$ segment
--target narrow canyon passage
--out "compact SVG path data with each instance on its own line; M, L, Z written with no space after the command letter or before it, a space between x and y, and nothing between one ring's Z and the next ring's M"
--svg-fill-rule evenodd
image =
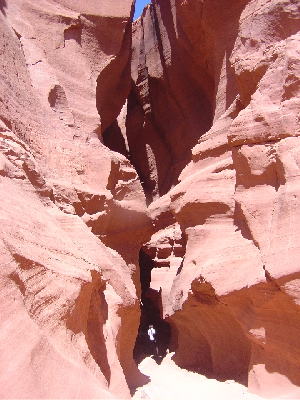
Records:
M171 333L169 324L162 318L162 305L161 292L151 288L151 272L154 266L153 261L143 250L141 250L139 259L140 263L141 296L141 315L139 328L133 355L136 362L138 364L147 356L153 355L158 362L165 356L170 344L170 337ZM156 335L155 335L157 350L151 342L147 333L150 325L152 325L156 331Z
M104 133L104 142L109 148L126 156L135 168L142 184L153 225L152 236L145 249L140 252L141 288L141 320L133 356L137 363L152 352L146 331L151 323L158 330L163 354L167 348L175 352L173 359L179 367L223 381L231 379L260 392L268 392L268 385L263 383L266 375L280 367L273 350L277 348L276 323L272 317L278 294L265 278L264 263L268 260L270 269L280 270L282 266L274 267L274 260L266 246L264 235L271 238L256 221L254 216L261 215L259 196L267 196L275 207L267 219L269 226L281 224L272 218L282 211L274 211L281 201L278 180L286 184L280 153L276 145L265 144L264 122L272 118L259 100L263 91L267 103L269 94L266 88L274 70L270 58L257 65L251 63L255 46L246 21L255 7L253 1L238 1L227 3L220 1L207 1L173 2L156 0L148 7L132 28L131 89L118 118ZM254 16L252 22L259 37L272 30L271 15L275 15L282 27L281 40L298 31L291 19L297 14L296 7L289 9L265 3L263 7L265 20L262 29ZM288 344L282 365L286 362L286 372L293 382L300 383L293 375ZM224 6L224 12L219 13L220 7ZM278 133L273 132L274 137L278 139ZM272 41L267 46L276 46ZM271 71L264 76L267 68Z
M246 336L226 304L219 300L210 286L206 284L202 285L193 282L187 305L181 310L176 311L172 316L163 316L167 308L166 297L162 297L167 275L166 271L170 270L171 266L167 258L153 260L142 247L139 258L141 290L141 312L140 323L133 354L134 360L138 365L145 357L153 356L158 365L169 351L173 353L172 360L180 367L192 372L198 373L212 379L216 379L220 381L233 380L247 386L248 382L248 370L250 359L250 344ZM157 332L156 338L157 350L150 341L147 332L151 324ZM175 277L180 277L184 260L177 262L177 271ZM183 246L176 249L177 255L182 256ZM164 257L171 250L164 248Z
M0 0L0 336L0 399L130 399L135 389L145 384L142 363L150 365L149 384L154 380L154 390L140 399L166 399L160 388L168 381L166 392L177 383L184 388L180 399L187 398L188 378L196 376L197 384L193 394L197 398L225 398L202 393L203 383L239 386L242 395L228 396L232 400L244 400L247 391L269 398L300 399L300 210L300 133L299 122L300 92L300 4L294 0L151 0L140 17L133 22L135 0ZM156 331L156 344L151 343L147 332L151 324ZM154 371L164 371L159 382L155 381Z

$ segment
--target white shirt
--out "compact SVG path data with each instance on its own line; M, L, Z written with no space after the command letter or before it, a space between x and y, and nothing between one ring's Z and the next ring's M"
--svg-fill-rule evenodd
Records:
M154 341L155 339L154 335L156 334L156 330L153 328L149 328L148 330L148 334L150 341Z

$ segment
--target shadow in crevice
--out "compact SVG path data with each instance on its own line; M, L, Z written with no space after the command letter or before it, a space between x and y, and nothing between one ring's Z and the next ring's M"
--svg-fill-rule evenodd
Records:
M5 9L7 8L7 4L6 0L0 0L0 12L5 16L6 16L6 12Z
M202 335L198 333L196 342L192 336L189 345L186 344L186 357L182 357L182 351L180 343L179 336L183 336L181 332L185 332L184 326L180 326L180 323L174 323L170 318L170 324L172 328L172 335L170 343L170 352L174 352L172 359L179 367L195 373L197 373L205 376L208 378L216 378L213 374L213 366L212 353L211 348L207 339ZM179 353L176 353L176 350L179 350Z
M124 155L125 157L129 158L129 155L126 146L126 142L124 137L122 134L121 128L120 128L117 120L113 120L115 121L104 131L102 136L104 145L108 147L111 150L119 153Z
M80 45L81 45L82 27L83 26L77 25L72 25L70 26L64 30L64 41L72 40L76 42Z
M170 333L170 326L166 321L162 319L161 312L162 308L161 299L161 293L151 288L150 289L151 277L151 271L154 266L153 260L145 253L141 249L140 254L140 267L141 271L140 274L142 294L141 295L141 319L133 355L137 364L141 362L146 356L154 356L155 359L159 364L166 353L169 347ZM156 343L151 343L147 333L150 323L156 331Z
M120 113L130 91L130 79L132 35L131 23L128 20L125 30L120 50L115 47L116 40L110 40L111 38L107 37L107 40L103 40L107 35L107 32L119 31L120 25L124 23L117 18L97 18L95 22L95 30L94 35L98 38L103 38L99 42L102 51L106 54L119 54L111 60L101 72L97 79L96 94L96 105L101 121L101 127L99 131L100 137L111 125ZM88 19L92 21L91 15Z
M74 303L74 306L71 312L61 317L65 320L66 327L76 335L82 333L84 334L88 350L85 350L85 356L89 358L89 352L98 365L108 384L110 383L111 373L107 355L106 343L103 331L103 326L107 320L108 316L108 306L103 292L105 288L106 284L101 278L99 272L95 271L91 271L92 282L82 282L79 294ZM49 315L50 310L47 306L57 301L55 295L50 292L47 296L42 295L42 303L39 294L44 288L44 284L38 285L34 288L27 281L28 276L44 276L44 282L49 282L49 279L53 279L53 274L59 283L59 276L44 265L37 262L18 253L11 253L14 259L18 265L18 269L10 274L9 277L19 289L24 298L25 304L27 295L33 296L34 301L30 300L26 306L31 317L35 319L39 313L44 312Z
M96 271L91 271L92 281L83 285L79 295L75 303L75 306L73 311L66 323L67 328L74 332L76 334L82 332L85 336L89 351L95 361L109 384L110 383L111 373L110 367L108 362L107 351L103 330L103 326L108 318L108 306L103 291L105 288L105 284L101 279L99 275Z
M234 216L234 223L237 228L237 229L245 239L251 240L255 246L259 249L259 245L257 241L255 239L252 233L246 217L244 213L243 209L240 203L236 201L235 203Z

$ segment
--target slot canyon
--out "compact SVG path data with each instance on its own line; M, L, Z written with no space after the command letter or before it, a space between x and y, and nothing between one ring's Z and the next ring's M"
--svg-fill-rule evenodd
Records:
M0 344L0 399L129 399L142 400L221 399L300 399L300 19L299 0L153 0L144 9L141 16L134 20L135 0L0 0ZM155 347L149 340L147 331L150 324L156 331Z

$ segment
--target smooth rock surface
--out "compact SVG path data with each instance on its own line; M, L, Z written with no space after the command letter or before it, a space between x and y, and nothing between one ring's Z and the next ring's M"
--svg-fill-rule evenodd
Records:
M293 0L154 0L132 25L133 0L0 0L0 260L0 398L20 398L130 398L130 390L143 385L150 375L151 382L136 393L135 398L182 398L187 396L186 388L210 398L252 398L245 387L262 397L300 399L300 318L299 219L300 111L300 5ZM133 356L140 320L146 326L152 317L143 311L147 300L149 313L165 329L164 345L176 354L166 357L160 366L147 358L139 372ZM181 385L172 387L175 377Z
M181 369L172 360L172 353L169 353L164 359L160 365L157 365L155 361L151 358L145 358L139 366L139 370L150 377L151 381L146 385L138 389L133 397L134 400L140 400L144 399L159 400L163 399L170 400L175 400L185 398L192 400L201 398L202 399L243 400L258 400L263 398L249 393L245 387L233 381L220 382L212 379L208 379L204 376Z
M179 366L220 380L235 379L261 395L300 398L299 353L299 239L299 146L300 8L298 2L287 0L187 1L155 0L133 26L132 90L127 103L127 139L131 159L143 183L155 232L144 247L157 267L152 270L152 286L161 296L161 314L170 324L172 333L170 346L175 353L174 360ZM181 248L176 272L173 267L174 238L169 235L175 225ZM189 163L186 150L194 145Z
M130 398L129 387L138 385L140 374L131 356L139 323L139 287L138 254L141 243L147 238L150 226L146 211L145 198L135 170L124 157L109 150L101 143L101 132L119 113L129 91L132 1L67 1L47 1L14 0L7 2L1 0L0 47L0 186L1 194L0 219L1 288L0 315L0 398Z

